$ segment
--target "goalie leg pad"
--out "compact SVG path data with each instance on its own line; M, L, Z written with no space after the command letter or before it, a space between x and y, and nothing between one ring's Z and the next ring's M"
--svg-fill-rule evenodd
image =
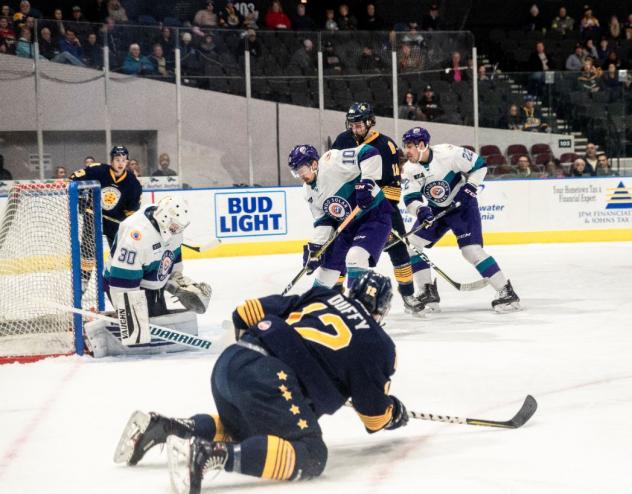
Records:
M116 300L113 300L120 326L120 339L123 344L127 346L138 344L145 344L151 342L151 336L149 328L149 318L147 306L147 300L144 291L140 290L133 290L113 294Z

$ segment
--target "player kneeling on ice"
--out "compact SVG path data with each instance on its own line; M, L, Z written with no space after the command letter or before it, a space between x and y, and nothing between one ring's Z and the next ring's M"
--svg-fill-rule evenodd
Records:
M392 208L377 183L382 175L382 160L378 150L366 143L354 148L339 150L332 149L321 157L312 145L298 145L289 153L288 164L293 175L304 182L305 195L314 219L314 232L311 240L304 246L303 263L308 275L316 271L315 285L334 287L340 274L346 270L348 287L364 272L376 265L391 231L392 223ZM327 243L334 230L351 216L351 222L324 252L320 249Z
M114 462L136 465L151 447L166 442L172 487L179 493L199 493L203 476L210 470L235 472L268 479L285 480L308 479L322 474L327 460L327 449L317 420L324 414L333 414L351 398L354 407L369 434L383 429L392 430L407 424L409 416L403 403L388 393L391 377L395 370L395 345L379 324L391 306L392 290L390 279L368 270L358 278L345 296L331 288L315 287L299 296L270 296L246 301L232 313L238 341L224 350L215 364L211 378L211 388L218 416L199 414L187 419L170 418L154 413L135 412L128 421L115 451Z
M402 184L404 201L410 214L418 217L413 229L426 220L431 220L435 214L454 203L460 204L454 211L437 220L428 228L420 230L409 237L411 243L420 251L425 247L431 248L449 229L453 232L463 256L498 292L497 298L492 301L492 307L499 312L520 309L519 298L493 257L489 256L483 248L482 226L477 199L477 190L487 171L484 159L468 149L448 144L441 144L429 147L430 135L426 128L414 127L403 135L404 150L408 159L402 170ZM430 266L412 251L411 256L415 281L423 290L418 299L430 311L437 310L440 299L436 286L436 280L432 282Z
M183 346L168 341L152 340L148 324L174 329L197 336L197 315L206 311L211 295L211 287L205 283L196 283L182 274L182 233L191 221L187 201L174 196L163 197L157 204L143 207L121 223L104 274L104 287L120 321L119 327L99 320L86 324L86 333L95 356L153 353L184 350ZM183 305L184 309L168 310L165 299L165 290Z

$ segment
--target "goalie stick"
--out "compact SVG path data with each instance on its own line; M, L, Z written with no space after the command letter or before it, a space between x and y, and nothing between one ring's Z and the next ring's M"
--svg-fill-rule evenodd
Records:
M431 421L447 423L482 426L511 429L516 429L521 427L533 416L537 409L537 402L533 396L527 395L520 409L510 420L504 421L495 421L486 419L464 418L408 410L408 414L409 418ZM349 400L345 405L350 407L354 406Z
M216 247L221 244L221 240L216 238L208 242L200 245L185 243L183 241L182 246L192 250L196 252L204 252ZM122 222L117 219L104 214L102 214L102 219L118 224ZM87 213L93 214L93 211L90 209L86 209Z
M151 335L158 339L186 346L200 350L209 350L213 342L207 339L173 329L159 326L149 323L149 326ZM48 301L47 305L62 310L82 315L87 317L91 317L115 324L121 325L118 319L99 313L76 308Z

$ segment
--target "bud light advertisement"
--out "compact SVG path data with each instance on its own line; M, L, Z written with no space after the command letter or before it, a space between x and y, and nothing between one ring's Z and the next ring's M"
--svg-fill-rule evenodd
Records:
M287 214L286 193L283 189L274 191L232 192L223 193L219 192L215 194L215 212L216 234L217 238L226 238L277 235L287 235Z

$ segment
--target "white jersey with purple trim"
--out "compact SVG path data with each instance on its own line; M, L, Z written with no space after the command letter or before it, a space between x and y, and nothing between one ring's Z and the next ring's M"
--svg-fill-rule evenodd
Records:
M110 288L110 293L118 291L126 291L141 288L155 290L164 288L173 271L182 271L182 257L181 253L182 233L173 235L165 242L150 218L146 213L149 208L155 209L155 205L148 205L143 207L123 221L120 225L111 254L106 264L104 277Z
M319 159L316 180L310 184L304 184L304 191L314 219L315 230L311 242L322 245L328 238L337 222L341 221L356 207L355 194L355 184L364 179L380 180L382 176L382 160L378 150L370 145L363 144L357 147L341 150L332 149L328 151ZM384 200L384 195L379 186L375 185L372 194L374 199L368 211Z
M427 204L435 207L444 208L451 204L455 196L463 185L468 182L478 187L485 177L487 170L484 159L474 152L465 148L449 144L441 144L431 147L428 162L424 163L414 163L408 160L404 165L402 171L402 191L404 201L409 211L414 215L419 206Z

